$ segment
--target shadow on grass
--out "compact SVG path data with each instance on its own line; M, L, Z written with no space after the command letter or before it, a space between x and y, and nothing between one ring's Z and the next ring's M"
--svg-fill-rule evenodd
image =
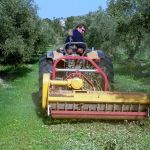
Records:
M6 81L11 81L16 79L20 77L24 77L25 76L32 71L32 69L26 66L22 66L18 67L15 68L10 66L10 67L5 68L7 69L1 70L0 71L0 78Z
M41 119L42 119L42 120L45 125L49 125L52 124L52 119L50 117L46 116L45 112L43 112L42 108L42 104L40 99L39 98L39 92L36 92L32 93L32 99L35 106L35 112L37 116Z

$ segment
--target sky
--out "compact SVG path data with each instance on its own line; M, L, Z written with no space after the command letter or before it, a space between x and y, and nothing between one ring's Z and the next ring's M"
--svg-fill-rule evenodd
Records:
M79 16L87 14L90 12L96 11L100 6L102 9L106 9L107 5L107 0L34 0L35 3L38 7L38 14L42 19L46 18L53 19L55 16L55 18L59 18L63 17L64 18L72 16Z

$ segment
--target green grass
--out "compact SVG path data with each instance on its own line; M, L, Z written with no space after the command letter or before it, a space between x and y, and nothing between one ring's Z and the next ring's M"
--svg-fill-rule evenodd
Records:
M149 75L142 73L143 71L141 67L137 65L129 63L130 64L120 64L122 65L115 64L114 70L115 74L115 90L119 91L136 92L145 92L149 94L150 94L150 75L149 77L150 72L149 70L148 74Z
M2 67L0 72L2 80L0 87L0 149L3 150L71 150L150 150L150 121L148 120L138 122L132 121L131 122L123 121L118 122L116 121L79 121L71 120L73 121L60 120L52 121L49 119L42 116L38 99L38 65L36 64L19 67L20 68L16 69L9 67ZM149 91L149 86L145 79L135 78L135 76L123 75L123 72L119 72L119 67L117 64L115 67L116 72L115 81L115 90L126 91L142 91L146 92Z

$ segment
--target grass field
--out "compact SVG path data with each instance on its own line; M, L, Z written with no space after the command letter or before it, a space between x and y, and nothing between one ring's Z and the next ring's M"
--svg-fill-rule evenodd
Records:
M52 121L48 118L44 118L41 113L41 111L38 99L38 65L36 64L29 65L23 66L16 69L9 67L1 67L0 73L1 77L0 84L0 150L150 150L150 123L149 119L144 121L137 121L139 122L131 121L132 122L122 121L119 122L115 121L74 121L68 121L62 120ZM150 81L148 77L141 78L131 74L124 73L120 70L118 64L115 67L116 72L115 81L115 89L122 91L140 91L149 92L150 89L148 81Z

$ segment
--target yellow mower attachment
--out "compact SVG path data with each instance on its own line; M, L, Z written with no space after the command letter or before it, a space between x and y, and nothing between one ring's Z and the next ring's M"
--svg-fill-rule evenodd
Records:
M47 111L48 116L50 116L53 118L62 118L93 119L123 119L134 120L143 119L149 115L149 111L150 103L149 97L146 94L142 93L115 92L99 91L95 91L83 90L84 85L84 81L81 79L77 77L65 80L66 81L60 80L50 80L50 74L46 73L43 76L43 80L42 103L42 108Z
M47 104L48 93L50 92L49 89L50 91L49 87L52 86L68 86L66 87L71 88L77 90L81 89L83 86L83 80L79 78L76 78L78 77L72 79L68 79L67 81L54 80L50 80L50 74L44 74L43 77L43 85L42 100L42 108L45 109Z

